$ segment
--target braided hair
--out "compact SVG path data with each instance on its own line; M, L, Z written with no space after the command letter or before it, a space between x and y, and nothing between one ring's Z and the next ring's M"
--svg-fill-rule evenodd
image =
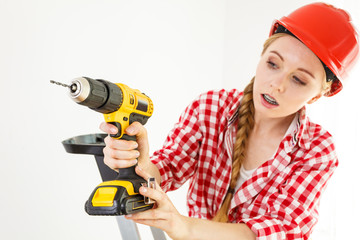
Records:
M248 141L249 136L254 126L254 117L255 111L253 99L253 89L255 78L254 76L249 84L245 88L243 97L240 104L238 122L238 127L234 149L232 163L232 170L231 175L230 186L225 197L225 199L221 207L215 216L212 220L219 222L228 222L228 218L227 213L228 213L231 200L234 194L237 181L240 174L240 169L243 162L246 157L246 152ZM273 35L266 40L263 46L262 55L270 45L277 39L287 34L284 33L279 33Z

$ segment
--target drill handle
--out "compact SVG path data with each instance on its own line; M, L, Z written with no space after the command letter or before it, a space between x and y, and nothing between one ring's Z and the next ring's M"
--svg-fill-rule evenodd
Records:
M119 172L117 176L116 180L138 180L135 182L139 181L139 183L135 185L139 185L138 186L134 186L137 191L138 191L138 189L141 185L140 183L145 181L144 179L136 174L135 169L137 165L137 164L127 168L123 168L119 169ZM136 141L136 136L131 136L126 134L122 134L124 135L119 139L123 140L132 141Z

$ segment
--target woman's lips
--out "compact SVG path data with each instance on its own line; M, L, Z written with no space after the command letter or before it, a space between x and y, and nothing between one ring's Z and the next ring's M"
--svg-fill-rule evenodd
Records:
M267 94L261 94L261 101L263 105L267 108L274 108L279 106L278 102L274 98Z

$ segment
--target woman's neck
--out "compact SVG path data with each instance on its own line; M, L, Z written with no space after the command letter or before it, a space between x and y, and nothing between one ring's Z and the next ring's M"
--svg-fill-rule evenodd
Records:
M255 113L254 122L254 126L252 132L256 134L257 135L261 135L265 136L274 135L274 136L278 135L283 136L286 132L294 118L296 114L296 113L290 115L285 117L277 118L273 118L263 117Z

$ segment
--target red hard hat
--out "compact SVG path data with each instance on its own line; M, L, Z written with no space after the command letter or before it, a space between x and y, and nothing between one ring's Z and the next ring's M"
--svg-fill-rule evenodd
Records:
M323 3L313 3L299 8L288 15L274 21L270 32L270 36L274 34L280 25L284 27L294 35L316 54L319 59L327 66L336 77L332 84L331 90L325 96L332 96L339 92L342 88L342 81L347 76L349 71L354 64L359 55L359 42L358 35L351 21L350 15L342 9L335 8L334 6Z

